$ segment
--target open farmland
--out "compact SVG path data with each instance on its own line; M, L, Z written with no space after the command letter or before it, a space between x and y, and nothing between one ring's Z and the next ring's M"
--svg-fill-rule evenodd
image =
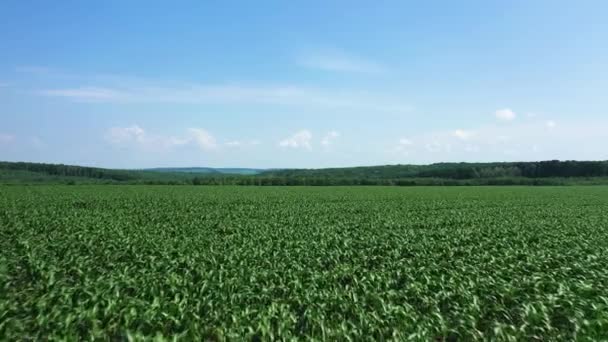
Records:
M476 339L507 340L585 340L608 339L608 187L468 187L464 188L304 187L72 186L4 186L0 190L0 338L8 340L67 338L71 340L96 338L117 339L163 336L168 338L226 340L312 339L325 340L472 340Z

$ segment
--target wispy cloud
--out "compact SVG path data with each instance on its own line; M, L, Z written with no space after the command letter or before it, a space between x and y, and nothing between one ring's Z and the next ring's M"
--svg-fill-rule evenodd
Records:
M196 146L202 150L207 151L218 149L218 144L214 136L206 130L199 128L189 128L184 136L151 135L138 125L132 125L127 127L113 127L108 130L105 135L105 140L113 144L127 146L132 145L146 148L152 150L166 150L174 148L178 146L191 145Z
M387 150L400 157L407 156L412 160L422 163L444 161L496 161L506 158L510 160L536 160L540 158L551 159L595 159L604 154L598 159L607 159L608 155L596 142L607 137L608 127L608 121L602 120L591 122L580 121L558 124L553 120L518 121L511 125L491 124L468 129L422 132L410 138L402 138L396 143L388 146ZM416 140L416 144L411 143Z
M503 121L511 121L515 120L517 114L510 109L506 108L504 109L500 109L495 112L495 116L498 120Z
M312 137L312 133L305 129L304 129L297 132L291 136L279 142L279 147L290 148L303 148L309 150L313 149L311 143Z
M440 151L450 152L452 147L453 146L449 143L444 142L437 140L432 140L424 145L426 150L427 151L433 153L442 152Z
M31 146L37 149L41 149L46 147L48 145L42 139L37 136L32 136L29 140L29 144L30 142Z
M224 143L225 146L237 148L239 147L254 146L260 145L262 143L258 140L252 140L245 141L239 140L232 140Z
M408 138L400 138L397 144L394 148L394 152L396 152L403 155L409 155L410 151L414 145L413 141Z
M146 133L142 128L137 125L133 125L128 127L113 127L109 129L106 135L106 139L111 142L119 144L120 143L134 141L138 142L142 142L146 140Z
M22 72L34 73L41 77L48 78L49 84L55 81L62 86L52 86L34 91L37 95L59 98L75 102L110 103L126 103L133 104L152 103L234 105L275 105L313 108L334 109L399 113L409 112L413 109L410 104L403 101L403 95L343 87L313 87L296 84L271 84L247 81L224 83L208 83L184 82L172 80L143 78L129 75L85 74L77 74L45 67L31 66L17 68Z
M459 129L452 131L452 136L453 136L461 140L467 140L469 139L475 135L475 132L467 130Z
M297 57L297 63L304 67L326 71L339 72L347 72L373 74L377 74L386 72L386 68L378 63L374 62L355 56L346 53L335 49L325 49L304 53Z
M333 144L337 138L338 139L340 137L340 133L334 130L333 130L329 132L323 137L321 141L321 145L327 147Z
M41 94L48 96L68 98L76 101L93 102L105 102L126 100L126 94L114 89L94 87L79 87L81 88L63 89L54 89L41 91Z
M5 144L12 142L15 140L15 136L11 134L4 133L0 133L0 143Z
M37 136L20 135L19 138L17 135L5 133L0 133L0 145L12 145L20 147L18 148L28 149L32 148L37 149L41 149L47 146L43 140Z
M188 131L192 140L203 150L213 150L218 146L215 138L207 131L203 129L195 128L189 128Z
M229 141L225 143L226 146L233 147L239 147L243 145L244 144L240 141L236 140L232 141Z
M406 138L401 138L398 143L399 143L400 146L412 146L414 144L410 139Z
M82 86L67 88L46 89L38 92L44 96L64 98L77 102L130 103L176 103L199 104L260 104L308 106L337 109L341 108L390 112L407 112L411 110L411 106L393 98L382 95L359 91L349 91L330 89L315 89L296 86L258 86L236 85L207 85L192 84L188 85L177 85L168 87L139 85L119 86Z

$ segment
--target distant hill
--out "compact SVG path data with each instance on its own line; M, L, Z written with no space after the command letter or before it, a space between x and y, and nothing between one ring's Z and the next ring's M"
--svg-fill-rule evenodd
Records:
M157 168L133 170L119 169L113 169L57 164L18 162L0 162L0 183L99 183L160 184L189 184L201 182L200 178L216 177L221 179L231 176L252 176L260 174L266 170L247 168L220 168L198 167L174 168Z
M560 161L554 160L535 162L461 163L441 163L426 165L393 165L319 169L267 169L190 167L186 168L159 168L140 170L119 170L68 165L21 162L0 162L0 184L163 184L176 185L183 184L206 185L312 185L316 186L337 185L394 185L403 186L426 185L558 185L581 184L608 184L608 161Z
M245 175L255 175L261 173L266 170L261 169L243 168L220 168L198 167L187 167L185 168L156 168L144 169L143 171L178 173L206 174L222 174Z
M19 162L0 162L0 183L93 183L145 183L174 184L191 182L192 176L188 174L175 172L167 172L163 173L140 170L132 170L110 169L59 164Z

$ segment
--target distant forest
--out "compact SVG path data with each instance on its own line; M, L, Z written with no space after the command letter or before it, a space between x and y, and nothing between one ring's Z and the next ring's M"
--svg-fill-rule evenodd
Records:
M608 161L553 161L494 163L440 163L428 165L396 165L342 168L310 169L257 170L258 174L230 174L219 172L209 172L209 168L200 168L206 172L198 172L193 168L193 172L175 171L170 169L124 170L97 168L67 165L21 162L0 162L0 184L115 184L220 185L310 185L316 186L335 185L389 185L404 186L427 185L558 185L581 184L608 184Z

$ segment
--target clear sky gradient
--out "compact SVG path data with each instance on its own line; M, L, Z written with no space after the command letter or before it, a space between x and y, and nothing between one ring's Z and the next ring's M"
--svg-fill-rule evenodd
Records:
M519 1L158 1L8 1L3 1L0 11L0 160L47 162L123 168L182 166L241 167L323 167L452 161L516 161L557 159L608 160L608 1L523 0Z

